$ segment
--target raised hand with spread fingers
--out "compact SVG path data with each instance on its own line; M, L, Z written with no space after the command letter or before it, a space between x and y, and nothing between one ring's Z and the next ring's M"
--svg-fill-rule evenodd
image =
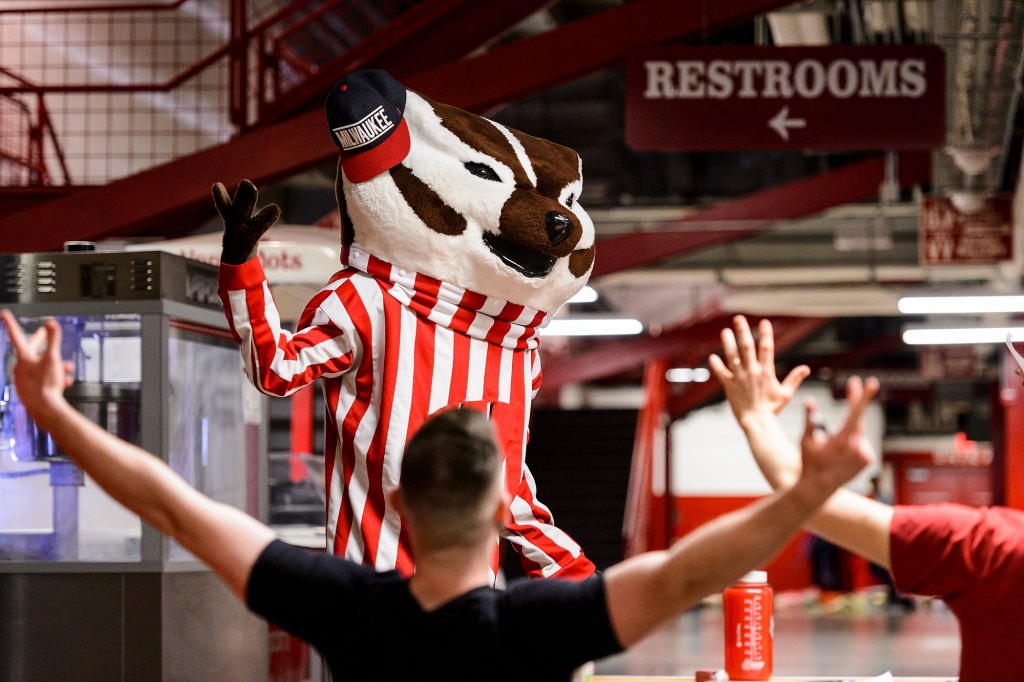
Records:
M765 319L759 325L760 337L756 346L749 326L744 316L735 316L733 329L723 329L722 334L724 360L715 354L709 357L709 366L722 385L727 399L747 439L757 465L773 488L789 488L803 476L820 477L823 485L848 475L836 462L845 462L850 468L861 467L874 456L864 436L864 412L880 388L876 379L851 378L847 385L848 414L843 425L831 435L823 432L817 404L808 403L804 435L799 448L789 438L778 421L777 414L793 397L810 370L804 365L797 366L780 383L774 369L774 343L772 325ZM889 566L889 525L893 513L890 507L845 489L838 489L810 519L806 528L883 566Z
M756 345L749 325L744 315L736 315L733 320L735 331L727 327L721 331L724 359L714 354L709 357L709 364L715 375L722 384L734 412L739 420L748 411L766 411L777 415L793 397L799 387L810 373L808 366L802 364L792 369L781 382L776 375L774 335L771 322L764 318L759 324L759 336Z

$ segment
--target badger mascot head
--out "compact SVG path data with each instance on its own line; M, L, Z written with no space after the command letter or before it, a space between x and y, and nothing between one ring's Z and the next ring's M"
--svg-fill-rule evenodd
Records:
M324 105L332 138L341 151L335 186L342 222L342 241L347 253L363 251L389 263L468 290L551 313L585 285L595 258L593 222L578 201L582 187L581 162L575 151L411 92L382 70L356 71L332 87Z

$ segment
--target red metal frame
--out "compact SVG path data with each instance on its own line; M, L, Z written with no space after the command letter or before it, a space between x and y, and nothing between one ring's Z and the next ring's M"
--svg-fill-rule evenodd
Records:
M212 45L197 38L193 53L207 53L195 63L171 65L178 70L170 78L162 79L167 65L163 56L155 56L146 76L147 63L131 65L141 71L140 76L127 82L99 82L73 75L74 70L58 60L47 78L64 71L65 81L36 83L5 71L15 79L0 86L0 95L33 94L41 101L45 95L78 94L86 96L147 93L178 93L182 87L181 106L194 109L191 116L230 123L235 131L242 132L259 122L257 118L270 97L276 97L283 87L277 75L280 62L299 66L298 74L306 78L317 72L317 65L305 64L284 41L319 16L345 11L354 15L367 14L368 6L337 0L310 9L311 0L295 0L249 29L247 13L250 0L217 0L230 24L230 36L225 45ZM80 182L104 183L128 170L162 163L212 143L209 137L198 138L193 131L155 126L150 118L156 140L152 145L120 145L119 130L105 128L102 124L84 129L77 127L71 137L82 142L71 149L112 149L104 159L91 152L87 164L80 153L74 156ZM90 26L106 24L118 45L133 44L134 23L125 35L118 17L146 11L174 12L189 0L169 2L69 6L52 4L28 10L12 8L0 10L0 15L50 14L55 28L75 14ZM145 105L133 110L123 103L131 100L92 99L76 105L79 114L95 110L97 114L80 120L104 120L103 112L146 116ZM227 59L229 79L228 101L218 107L212 98L199 98L194 92L209 90L208 84L217 82L217 73L210 70ZM374 21L392 22L396 11L405 11L406 2L400 10L396 4L377 4L374 9L386 8ZM258 73L254 79L249 69L251 58L257 58ZM459 0L434 0L434 5L456 6ZM175 23L175 55L181 45ZM45 64L25 63L24 68L45 68ZM389 28L374 34L397 35ZM148 54L159 55L157 41ZM396 51L401 48L401 40L389 46ZM353 39L365 43L365 36L354 34ZM95 23L90 13L102 18ZM166 144L173 137L171 150ZM291 27L280 24L292 21Z
M548 399L567 383L580 383L616 375L633 369L646 362L659 358L690 364L702 364L708 355L720 349L720 330L731 325L733 313L719 313L712 316L695 317L657 336L645 336L624 340L597 342L593 348L568 358L561 358L545 366L540 399ZM781 354L803 339L819 330L829 322L831 318L812 318L781 317L773 319L777 352ZM689 384L687 388L668 399L668 412L674 419L710 398L721 389L716 382Z
M623 340L613 340L595 343L595 347L568 358L561 358L556 362L549 362L545 367L541 391L546 394L557 390L567 383L584 382L618 374L635 368L650 360L661 357L676 358L683 354L690 355L696 352L698 359L703 353L703 348L710 342L718 338L719 331L729 323L729 316L721 313L715 314L698 313L674 328L666 331L657 336L641 336Z
M1024 390L1021 386L1021 379L1015 375L1016 366L1015 361L1004 351L1001 355L1001 372L999 402L1002 412L1001 419L994 420L1002 425L1002 433L999 441L1003 450L996 459L1002 462L1002 477L1003 491L995 491L1002 494L1006 506L1024 510Z
M699 8L692 3L675 0L636 0L561 26L557 29L511 43L474 58L448 64L406 80L410 88L428 93L439 100L468 110L481 111L509 102L569 81L617 62L632 48L697 37L790 3L785 0L733 0L729 2L701 2Z
M665 374L669 366L663 357L647 362L644 373L645 402L639 412L624 513L623 530L625 556L629 557L643 552L667 548L670 542L671 527L668 501L671 497L670 474L668 468L666 402L669 394ZM662 495L656 495L654 489L654 460L657 456L664 460L664 477Z
M47 4L43 6L18 9L10 9L0 8L0 14L64 13L116 12L129 11L151 11L174 10L190 0L170 0L164 3L156 2L148 2L102 5L65 5Z
M52 185L48 186L16 187L0 187L0 219L19 212L31 210L52 201L66 197L76 191L65 185Z
M290 446L289 479L293 482L303 481L308 475L306 467L301 456L313 454L314 418L314 405L316 385L309 385L297 391L290 396L291 419L290 424Z
M207 185L216 179L231 182L244 177L262 185L335 159L336 150L322 131L322 113L316 109L273 125L257 127L242 137L124 179L0 220L0 231L17 237L0 245L6 253L57 249L68 239L96 240L116 236L134 236L156 231L166 236L186 235L212 214ZM638 0L545 33L501 47L483 55L463 60L407 81L425 94L476 110L494 103L521 97L621 59L629 47L696 35L786 3L781 1L753 0L710 4L704 16L676 0ZM396 32L390 37L374 37L398 52L405 47L399 38L411 30L400 17L382 33ZM45 234L33 228L41 223L52 226ZM182 182L182 179L206 178L206 183ZM383 60L389 52L382 49L375 56ZM74 214L74 225L65 219Z
M775 221L794 219L816 214L830 207L863 200L875 196L885 176L885 157L877 156L844 166L838 169L769 188L741 198L725 201L673 222L659 225L642 233L632 233L600 241L592 278L627 269L650 265L670 257L757 234L771 228ZM907 188L930 180L930 154L923 152L900 153L900 185ZM742 221L740 228L721 228L717 226ZM672 227L689 228L682 232Z
M30 124L26 133L28 140L28 158L18 159L7 155L3 155L9 160L32 169L37 175L36 185L50 185L52 176L46 164L44 144L45 138L49 137L53 146L55 155L62 172L64 184L70 183L70 176L63 150L54 130L42 93L36 91L36 121L34 125ZM0 94L0 97L21 109L27 114L27 118L31 120L31 110L25 103L14 97ZM0 74L9 79L31 86L30 82L0 65Z
M229 42L165 81L127 84L92 84L84 83L56 85L39 85L20 78L22 85L0 86L0 95L24 93L43 95L50 93L123 93L146 92L165 92L173 90L222 58L232 53L235 48L233 44Z
M277 92L272 101L264 103L260 118L266 122L275 122L310 106L313 102L320 103L327 89L342 75L351 71L371 65L382 66L388 55L398 52L435 32L449 13L472 0L429 0L414 7L391 22L386 29L372 35L333 61L318 68L317 73L285 93ZM437 61L430 60L426 63L433 66Z
M247 0L230 0L230 39L227 47L230 55L229 66L229 75L230 119L240 132L248 128L248 70L249 34L247 30Z
M476 0L434 0L418 5L394 21L386 30L372 36L337 59L320 67L318 73L267 105L261 119L272 122L323 99L323 94L341 75L365 66L386 69L398 78L438 65L456 61L539 9L551 4L553 0L521 0L505 3L487 3Z

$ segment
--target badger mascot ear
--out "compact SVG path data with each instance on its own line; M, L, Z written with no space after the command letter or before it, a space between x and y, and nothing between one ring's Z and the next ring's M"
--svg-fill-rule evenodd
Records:
M406 88L383 70L366 70L353 73L336 83L328 94L325 103L326 116L332 139L341 152L340 165L346 179L354 184L364 182L396 166L408 155L410 148L409 128L404 118L406 99Z

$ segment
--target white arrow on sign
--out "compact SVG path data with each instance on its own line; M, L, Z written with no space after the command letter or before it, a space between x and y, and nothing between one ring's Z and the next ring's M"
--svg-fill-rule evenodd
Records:
M789 113L788 106L784 106L775 116L768 121L768 126L777 132L784 141L789 141L789 128L805 128L807 123L806 119L798 118L788 118Z

